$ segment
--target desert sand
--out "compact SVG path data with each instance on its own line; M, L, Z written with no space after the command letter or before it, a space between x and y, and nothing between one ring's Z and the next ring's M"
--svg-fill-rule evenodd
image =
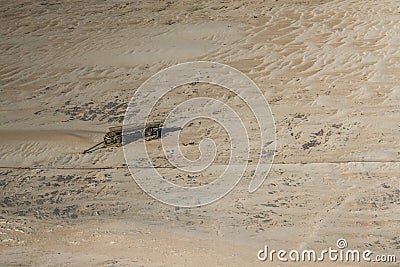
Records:
M0 266L283 266L280 262L259 262L257 252L266 244L276 249L324 249L334 247L338 238L345 238L352 249L370 249L376 254L397 254L397 263L368 263L369 266L398 266L400 259L400 7L399 1L321 0L209 1L16 1L2 0L0 7L0 65ZM144 193L135 182L127 168L121 147L102 148L84 155L82 151L100 141L108 127L122 124L126 107L135 91L144 81L162 69L175 64L195 60L220 62L236 68L251 78L258 85L268 102L275 119L277 148L271 171L260 189L251 194L247 191L251 171L247 172L233 191L216 203L196 208L179 208L163 204ZM211 168L195 176L175 175L175 171L160 154L160 143L156 140L149 143L155 163L163 174L181 178L173 182L197 185L211 181L229 161L225 132L212 122L196 123L182 130L182 150L192 159L199 157L198 142L204 137L214 138L220 152ZM154 116L166 113L178 103L192 97L206 95L228 102L251 123L245 106L233 95L218 87L199 84L180 87L162 100ZM347 266L347 263L303 263L296 266ZM352 263L351 266L365 266L366 263Z

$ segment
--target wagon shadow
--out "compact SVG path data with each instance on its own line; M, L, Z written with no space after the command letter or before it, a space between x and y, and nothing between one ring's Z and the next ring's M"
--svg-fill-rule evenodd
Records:
M145 137L144 129L140 130L137 130L124 132L123 139L123 145L126 145L141 139L144 139ZM172 127L170 128L163 128L158 130L161 131L157 134L162 138L168 134L169 133L179 131L183 129L180 127Z

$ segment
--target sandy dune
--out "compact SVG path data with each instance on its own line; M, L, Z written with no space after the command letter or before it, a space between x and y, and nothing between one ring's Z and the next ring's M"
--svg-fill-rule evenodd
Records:
M261 3L209 0L192 3L188 1L2 1L0 7L0 242L0 265L77 266L256 266L260 265L281 266L280 262L264 263L257 261L257 251L267 244L277 249L323 249L335 245L337 239L345 237L352 249L369 249L378 254L396 254L399 262L400 200L400 4L395 1L309 1L268 0ZM122 124L126 107L136 88L152 75L173 64L195 60L206 60L224 63L240 70L254 80L268 101L275 119L277 139L276 155L270 174L260 189L251 195L247 191L254 160L238 185L230 194L214 204L194 209L176 208L162 204L147 195L137 186L126 167L121 147L104 148L84 155L82 151L100 141L108 127ZM212 138L218 145L218 156L210 169L194 176L176 172L161 155L159 141L151 141L152 156L160 171L174 182L198 185L212 181L228 163L229 151L223 129L211 122L196 123L182 130L182 151L194 160L199 154L197 143L203 138ZM223 87L194 84L180 87L162 99L154 116L165 114L180 102L196 96L211 96L227 103L240 113L250 128L254 127L254 121L245 105ZM250 143L252 149L258 132L252 132ZM397 266L396 263L381 263L376 266ZM325 262L327 266L348 265ZM251 153L252 160L257 158L257 153ZM366 266L361 262L350 266Z

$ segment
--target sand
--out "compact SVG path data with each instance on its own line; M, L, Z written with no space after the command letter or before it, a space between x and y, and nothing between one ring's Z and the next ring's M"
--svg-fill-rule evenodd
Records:
M336 244L336 239L345 238L352 249L369 249L378 254L399 254L400 156L400 7L397 1L306 1L267 0L262 3L211 0L192 3L188 1L60 1L1 1L0 10L0 65L0 266L189 266L282 266L280 262L264 263L257 260L257 252L266 244L277 249L325 249ZM247 172L232 192L214 204L192 209L178 208L163 204L143 193L126 168L122 147L109 147L82 155L82 151L101 140L108 127L122 125L125 110L136 89L148 78L168 66L193 60L207 60L227 64L246 74L258 85L268 102L275 119L277 144L274 163L267 178L259 190L251 194L247 191L251 170ZM192 177L182 173L180 178L159 152L160 141L150 142L155 165L175 182L197 185L212 181L228 163L229 151L225 143L226 132L211 122L196 124L182 130L182 150L192 159L199 157L198 142L205 137L214 138L220 151L211 169ZM178 103L191 97L207 95L231 104L252 127L254 122L245 105L223 88L196 84L181 87L162 99L155 116L166 113ZM300 263L299 266L318 265L322 263ZM250 170L258 155L253 152ZM396 266L396 263L380 263L379 266ZM327 266L345 264L325 262Z

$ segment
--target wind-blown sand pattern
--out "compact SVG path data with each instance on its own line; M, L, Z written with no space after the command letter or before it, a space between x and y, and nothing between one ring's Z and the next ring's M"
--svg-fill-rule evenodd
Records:
M397 255L400 261L400 211L400 4L395 1L270 1L260 3L210 0L192 3L188 1L7 1L0 4L0 152L0 265L83 266L248 266L267 265L257 260L257 251L267 244L276 249L324 249L335 246L337 238L346 238L350 248ZM82 151L99 141L108 127L122 124L125 109L136 88L151 75L173 64L195 60L208 60L227 64L245 73L259 86L269 103L275 119L277 135L276 155L270 174L259 190L252 194L247 193L250 170L233 191L217 203L194 209L175 208L162 204L148 196L136 185L125 165L122 148L104 148L85 155ZM196 129L196 123L182 131L182 149L191 159L198 156L197 144L203 137L211 137L221 146L213 167L198 175L175 175L173 170L157 152L152 157L162 172L176 182L196 185L211 181L223 169L229 155L223 130L209 122ZM189 96L209 95L229 103L245 116L251 128L251 117L243 103L220 87L208 87L202 91L202 85L188 85L178 89L163 99L157 111L161 114ZM396 263L383 263L378 266L397 266ZM160 144L155 140L151 145L156 149Z

